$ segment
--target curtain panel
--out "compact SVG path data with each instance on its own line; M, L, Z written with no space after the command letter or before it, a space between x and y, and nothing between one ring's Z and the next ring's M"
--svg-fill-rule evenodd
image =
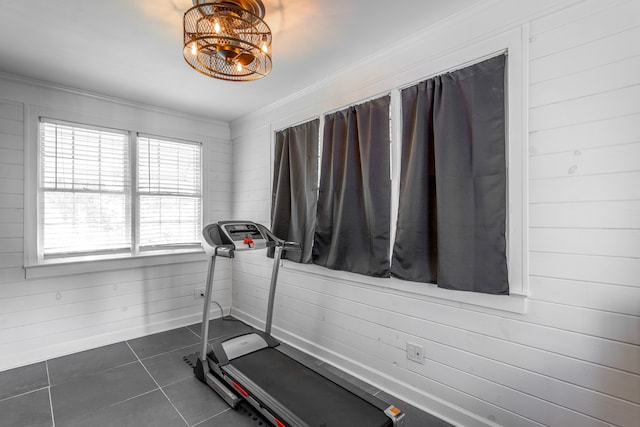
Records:
M434 283L443 288L497 294L508 294L506 251L506 177L505 116L505 56L501 55L454 72L432 78L402 91L402 159L398 221L392 257L392 275L407 280Z
M389 249L390 245L390 203L391 193L390 170L390 120L389 116L390 96L380 98L325 116L320 185L318 199L317 220L313 251L313 263L337 270L343 270L378 277L390 277Z
M312 259L312 250L316 213L318 185L319 119L276 132L275 141L274 170L271 211L272 219L271 230L277 236L287 241L294 241L300 243L301 251L297 252L287 251L283 252L282 257L300 263L310 263ZM273 248L268 254L273 257Z

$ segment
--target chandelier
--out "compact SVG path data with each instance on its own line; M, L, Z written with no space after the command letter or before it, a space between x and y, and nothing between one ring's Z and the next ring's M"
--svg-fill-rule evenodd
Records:
M193 0L194 6L184 14L184 42L183 55L188 64L196 70L208 76L229 81L247 81L256 80L266 76L272 70L271 51L272 34L269 27L263 20L265 9L261 0Z

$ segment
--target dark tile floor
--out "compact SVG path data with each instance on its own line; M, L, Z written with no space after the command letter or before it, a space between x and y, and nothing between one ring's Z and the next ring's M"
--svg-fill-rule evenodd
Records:
M265 422L248 407L232 410L210 389L195 378L190 367L183 361L183 356L198 350L200 324L181 328L70 355L0 373L0 427L50 426L115 427L163 426L238 427L266 426ZM403 409L406 414L406 427L449 427L447 423L388 396L382 392L326 365L330 369L358 385ZM211 320L210 337L219 337L250 328L242 323L232 319ZM310 357L288 347L287 351L297 357ZM315 361L316 365L323 366L323 362Z

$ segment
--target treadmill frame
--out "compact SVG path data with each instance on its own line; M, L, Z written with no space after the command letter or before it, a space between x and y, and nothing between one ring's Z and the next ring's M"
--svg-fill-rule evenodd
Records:
M249 221L226 221L207 225L203 230L203 236L206 244L205 249L210 258L203 311L201 347L194 369L195 376L209 386L234 409L243 399L277 427L310 427L306 423L280 402L273 398L249 378L231 364L221 343L227 341L232 337L223 337L213 341L210 346L208 342L211 300L216 260L217 255L234 259L237 248L233 240L227 233L226 227L237 224L252 224L259 230L266 245L259 248L271 247L275 248L264 333L256 329L236 336L255 334L264 339L266 346L276 349L288 357L360 398L384 412L394 426L404 426L404 414L394 406L386 403L336 375L311 364L295 359L278 348L279 342L270 335L279 267L283 250L300 250L297 243L283 241L272 234L265 226ZM215 236L222 244L212 241L210 228L214 228Z

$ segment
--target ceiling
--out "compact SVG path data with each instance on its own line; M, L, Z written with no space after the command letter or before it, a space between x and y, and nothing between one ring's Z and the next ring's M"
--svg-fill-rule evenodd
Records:
M394 47L405 38L483 0L263 0L266 10L265 20L273 31L273 71L265 78L252 82L226 82L204 76L190 68L182 57L182 16L194 3L190 0L0 0L0 71L99 94L225 121L231 121L301 90L362 59Z

